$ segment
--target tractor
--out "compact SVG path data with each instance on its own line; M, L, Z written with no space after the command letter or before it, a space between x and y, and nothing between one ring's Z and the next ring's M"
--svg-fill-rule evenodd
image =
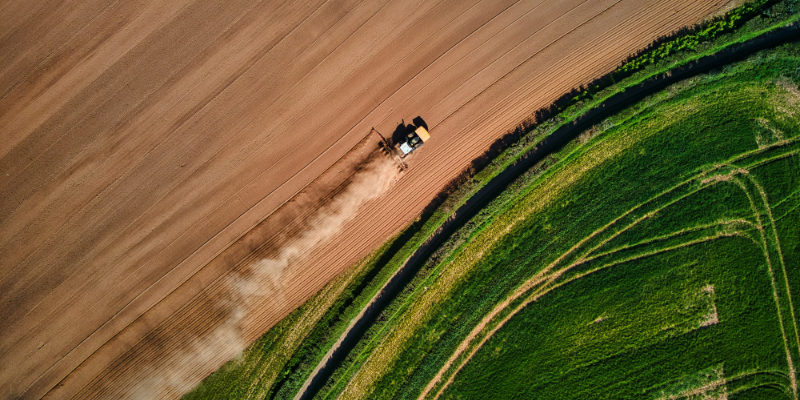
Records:
M430 135L420 117L414 118L414 124L405 125L405 123L401 123L395 133L392 142L398 142L393 145L378 131L373 126L372 130L380 137L381 141L379 145L384 153L391 158L405 171L408 167L403 160L414 151L419 148L430 139ZM394 139L399 132L400 135L399 140Z

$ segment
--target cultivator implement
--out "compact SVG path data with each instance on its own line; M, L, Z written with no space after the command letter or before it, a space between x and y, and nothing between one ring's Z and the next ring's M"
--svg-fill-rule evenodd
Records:
M378 131L373 127L371 131L375 133L380 139L379 146L380 150L386 157L390 159L397 164L401 171L405 171L408 169L408 165L404 162L395 149L387 139Z

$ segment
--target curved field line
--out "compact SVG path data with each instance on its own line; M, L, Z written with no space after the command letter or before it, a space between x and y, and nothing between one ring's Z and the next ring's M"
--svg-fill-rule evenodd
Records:
M763 382L758 384L746 386L729 391L725 392L729 395L758 387L767 386L778 385L783 392L791 399L789 389L777 380L788 380L789 379L785 372L774 370L755 371L751 370L729 377L725 377L718 381L720 386L738 382L740 381L766 375L775 378L775 381L771 382ZM670 399L678 399L690 397L701 393L682 392L682 393L668 397ZM661 397L660 399L665 399L665 397Z
M676 231L670 234L651 238L637 243L627 244L593 256L582 259L581 262L576 262L575 265L592 261L596 259L611 255L621 251L632 249L634 248L651 244L683 235L687 233L709 229L722 226L737 224L757 226L751 222L741 219L736 219L732 220L722 220L715 223L703 225L694 226Z
M761 218L761 214L757 207L753 194L742 180L737 178L733 180L746 194L751 204L751 208L758 222L758 228L761 238L761 243L773 291L773 298L775 302L786 354L787 364L789 368L790 376L794 398L797 399L797 389L796 372L789 347L784 319L778 293L778 288L773 269L772 261L770 256L769 247Z
M779 221L786 217L795 211L799 208L800 208L800 204L798 204L788 210L783 214L775 218L775 222Z
M800 145L800 137L793 137L787 139L775 142L764 147L744 152L736 156L729 159L727 163L737 163L741 161L746 161L751 158L764 155L767 153L774 152L778 148L788 146L793 149ZM751 164L745 164L749 166Z
M793 302L791 296L790 288L784 260L777 230L766 193L763 188L754 177L748 175L749 180L756 189L759 195L769 221L769 228L774 238L774 243L784 280L787 300L791 317L791 321L795 337L796 351L800 352L800 334L798 334L797 320L795 314ZM796 380L797 373L794 365L790 363L790 369L792 385L795 399L798 396L797 378ZM765 236L765 250L768 248Z
M786 196L781 200L773 204L771 208L775 208L780 206L787 201L794 199L799 193L800 195L800 189L793 192Z

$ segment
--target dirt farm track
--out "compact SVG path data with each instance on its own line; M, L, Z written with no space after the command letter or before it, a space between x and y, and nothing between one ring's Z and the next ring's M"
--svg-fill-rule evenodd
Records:
M142 371L177 368L202 378L228 357L211 352L188 362L166 356L182 345L181 335L201 336L220 321L214 287L235 265L252 256L240 247L248 232L324 173L368 134L372 126L389 133L401 121L423 116L433 137L410 161L411 170L383 196L365 204L334 239L323 243L285 271L259 306L246 311L243 340L252 341L346 268L409 223L445 184L506 131L565 92L613 69L625 57L657 37L730 7L727 0L394 0L172 0L168 1L70 0L0 0L0 398L106 398L126 393L143 379Z

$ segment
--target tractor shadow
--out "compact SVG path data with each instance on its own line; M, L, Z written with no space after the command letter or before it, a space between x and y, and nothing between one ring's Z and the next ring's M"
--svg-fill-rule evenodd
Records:
M428 125L427 124L421 116L418 116L414 118L412 122L417 127L421 126L425 128L425 130L427 130L429 131Z
M418 116L412 120L412 124L406 124L403 119L400 124L398 124L391 136L391 143L394 144L402 143L406 141L408 137L407 135L415 131L416 127L422 126L428 131L428 124L420 117L422 116Z

